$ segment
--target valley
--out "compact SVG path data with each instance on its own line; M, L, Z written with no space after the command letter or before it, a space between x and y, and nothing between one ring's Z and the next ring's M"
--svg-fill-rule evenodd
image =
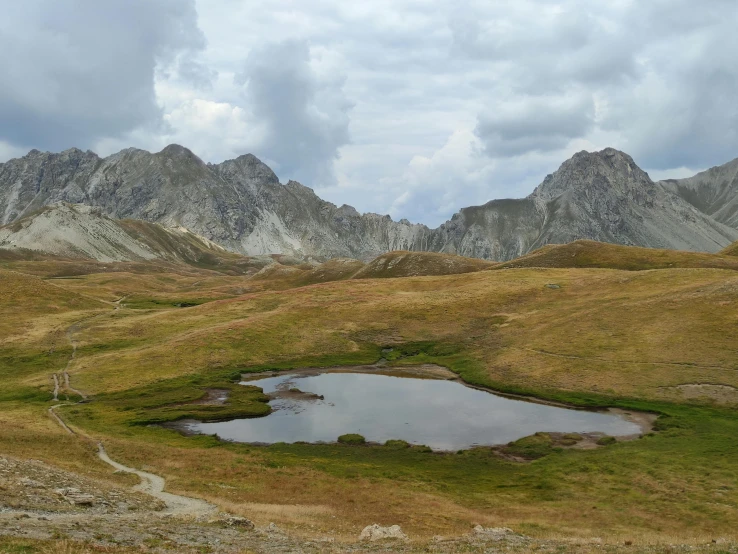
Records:
M625 542L666 552L670 545L683 544L712 551L716 544L732 544L737 516L735 444L738 373L734 357L737 277L730 254L671 253L596 243L564 246L586 261L585 267L570 267L571 254L550 256L543 249L546 264L525 263L518 267L488 265L469 270L472 262L450 256L436 264L465 272L417 275L415 254L406 253L396 273L347 277L346 273L274 263L266 267L287 269L264 278L256 268L249 274L230 274L179 263L103 262L53 257L3 260L0 278L6 301L2 306L0 441L7 460L37 460L71 474L123 489L137 483L129 473L116 473L98 457L98 441L115 462L165 478L167 492L206 501L221 511L252 521L258 531L234 530L226 524L192 521L211 529L226 525L223 536L205 534L215 551L228 552L226 534L242 534L255 552L278 551L268 524L276 524L285 548L321 551L370 548L356 538L368 524L398 525L410 539L391 550L488 548L473 527L514 529L505 547L523 551L535 542L545 549L589 552L597 541L629 551ZM158 424L189 419L217 421L268 414L267 399L258 388L237 384L244 376L306 368L374 364L382 358L393 371L428 363L443 366L467 383L508 394L573 406L654 414L653 430L638 439L571 449L563 435L540 433L504 445L441 452L392 440L385 444L241 444L203 435L185 436ZM56 373L59 386L56 413L75 434L67 433L50 414ZM194 548L164 520L158 527L182 548ZM65 531L63 535L113 547L111 540ZM43 521L33 540L52 539L52 528ZM224 402L210 402L211 391L227 391ZM3 509L34 511L21 500ZM295 271L319 277L295 280ZM89 508L75 507L81 518ZM435 535L450 542L432 542Z

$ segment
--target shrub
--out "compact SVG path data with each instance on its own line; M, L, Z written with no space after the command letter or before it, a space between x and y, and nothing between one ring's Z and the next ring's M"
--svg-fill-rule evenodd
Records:
M385 442L385 446L388 447L395 449L405 449L410 447L409 443L403 440L388 440Z
M553 452L553 441L551 437L548 433L539 432L533 435L519 439L519 440L509 443L505 449L508 453L525 459L534 460L545 456Z
M344 444L358 445L359 444L365 444L366 440L362 435L353 433L351 434L345 434L338 437L338 442Z
M613 444L617 442L617 438L610 436L603 436L596 441L596 444L601 446L605 446Z

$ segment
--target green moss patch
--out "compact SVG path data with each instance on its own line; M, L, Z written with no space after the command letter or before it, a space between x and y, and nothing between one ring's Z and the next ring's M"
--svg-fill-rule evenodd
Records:
M359 434L345 434L338 437L338 442L342 444L357 445L366 443L366 438Z

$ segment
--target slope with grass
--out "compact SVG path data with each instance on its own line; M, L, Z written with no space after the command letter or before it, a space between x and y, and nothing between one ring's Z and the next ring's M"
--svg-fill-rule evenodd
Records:
M474 258L469 258L448 254L421 252L395 251L387 253L376 258L352 276L356 279L361 279L445 275L468 273L492 267L494 263Z
M584 240L579 240L566 244L550 244L513 260L495 265L493 269L503 269L537 267L544 268L603 268L629 270L640 270L678 268L713 268L738 270L738 259L730 258L730 247L716 254L627 246Z
M706 383L724 391L738 391L735 345L738 341L738 272L707 267L628 271L613 268L528 268L400 278L343 279L282 290L250 290L217 299L217 292L235 286L231 276L213 276L196 285L213 300L188 308L120 309L83 297L97 286L120 288L126 279L106 285L101 274L50 283L14 273L24 284L18 299L42 313L51 307L31 297L37 285L59 300L61 315L36 329L33 316L14 308L0 314L21 331L17 344L31 352L40 352L49 333L62 338L69 325L89 314L75 329L77 355L69 370L75 387L89 394L92 402L58 409L73 427L102 440L114 460L164 476L175 493L200 497L263 524L273 521L295 533L311 536L332 532L340 539L355 537L368 523L399 524L413 537L466 533L473 522L488 526L507 526L534 536L600 537L603 541L668 542L734 538L738 517L738 445L738 395L715 397ZM476 385L586 406L609 406L660 413L653 436L587 450L537 448L535 461L524 463L504 459L487 447L454 453L434 453L392 446L279 444L267 447L220 442L211 437L187 437L146 423L209 411L197 404L212 389L229 389L242 372L375 362L389 345L394 348L393 364L439 363ZM25 363L22 373L7 356L3 361L10 391L38 390L22 402L10 399L0 403L0 443L7 454L44 460L111 478L95 460L95 451L75 444L45 416L50 395L49 366ZM193 284L192 277L178 276L168 284L160 280L167 275L140 273L134 286L140 291L167 288L172 295ZM257 407L260 400L246 389L239 410Z
M738 242L733 243L722 250L720 252L721 255L734 256L738 256Z

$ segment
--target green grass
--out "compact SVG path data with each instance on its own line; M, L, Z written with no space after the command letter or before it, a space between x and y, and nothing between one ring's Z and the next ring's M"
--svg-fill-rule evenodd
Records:
M353 433L346 434L338 436L338 442L342 444L355 445L362 445L366 443L365 437L359 434Z
M214 298L192 298L182 299L131 297L125 300L125 307L129 309L139 310L158 309L184 308L198 306L218 299Z
M546 456L554 452L553 440L548 433L540 432L531 436L525 437L513 442L509 443L505 449L506 452L524 459L533 460Z
M361 448L347 448L343 445L278 444L266 447L221 442L211 437L183 437L160 428L134 426L130 424L163 416L161 420L182 416L170 404L199 398L207 386L225 387L228 374L201 376L180 380L172 380L121 393L100 396L90 404L76 406L65 411L74 423L88 429L124 437L143 452L154 447L161 453L190 451L198 458L202 449L208 450L207 459L218 458L228 468L228 459L248 456L251 462L276 472L281 482L308 472L330 482L360 479L378 486L396 487L444 497L469 508L482 511L502 509L549 532L562 531L553 521L565 517L571 519L563 526L571 532L590 524L589 517L612 530L634 527L655 532L669 532L672 522L687 521L708 531L730 528L738 503L732 492L738 490L738 414L734 410L679 405L661 402L629 401L604 396L567 394L567 398L581 404L607 405L615 402L631 409L642 409L663 414L657 425L658 432L630 442L622 442L594 450L573 450L556 448L548 435L539 434L516 441L507 447L508 451L533 462L515 463L503 459L490 448L477 448L456 453L433 453L426 447L410 447L403 441L388 441L387 445L366 445ZM258 474L235 473L218 479L253 492ZM211 477L188 472L181 476L192 490L205 489ZM295 503L291 485L286 492L271 490L268 502ZM317 489L311 491L312 503L338 502ZM724 486L729 493L719 499L725 509L710 507ZM617 503L606 500L617 496ZM154 458L145 462L156 465ZM223 454L212 454L214 448Z
M403 440L393 439L385 441L384 447L395 449L406 449L410 447L409 443Z
M165 380L119 392L99 395L96 399L103 411L112 410L121 415L124 422L129 425L144 425L169 422L185 419L196 419L202 421L220 421L239 418L264 416L270 413L269 399L258 387L238 385L232 381L233 373L222 373L208 376L198 375ZM223 405L205 405L196 403L204 398L208 389L228 390L228 398Z

